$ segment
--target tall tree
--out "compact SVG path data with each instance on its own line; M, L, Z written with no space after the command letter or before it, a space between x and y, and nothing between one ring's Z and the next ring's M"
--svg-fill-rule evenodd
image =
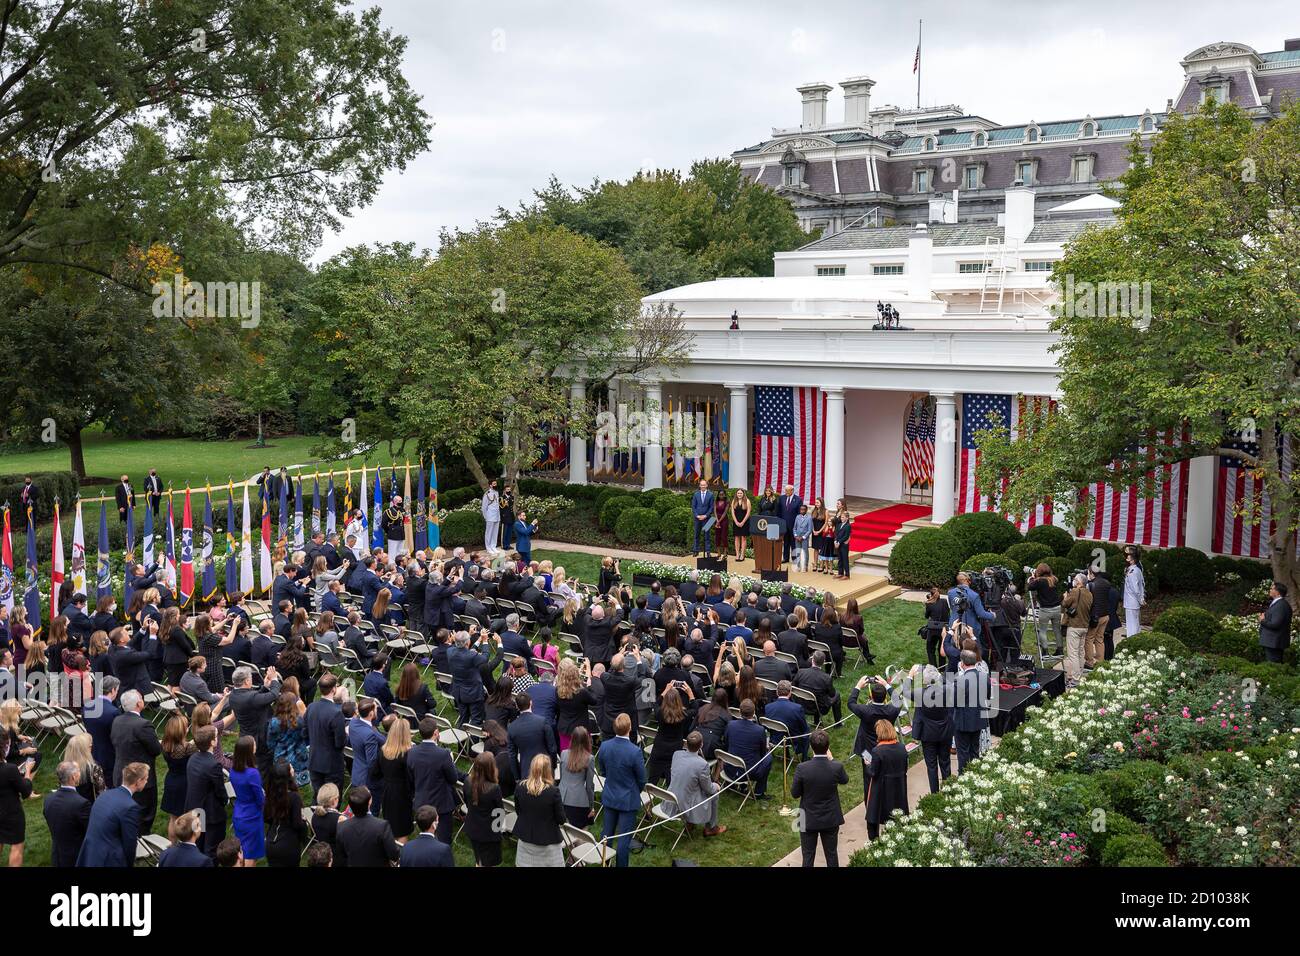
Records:
M639 285L618 251L546 221L533 220L443 234L439 254L431 259L407 246L350 250L325 265L307 299L309 347L321 350L319 368L343 386L346 398L335 409L353 420L359 442L413 442L417 449L448 448L463 456L472 474L484 488L489 480L475 449L510 435L502 457L510 480L534 459L539 437L546 429L567 426L584 431L591 427L590 406L572 407L569 383L576 372L593 384L675 362L684 338L679 317L641 310ZM336 452L348 443L342 437L321 449Z
M1300 510L1300 487L1284 458L1279 432L1300 442L1300 147L1300 104L1293 103L1273 121L1258 125L1236 107L1211 105L1188 117L1174 116L1152 144L1149 162L1135 141L1130 171L1120 178L1118 221L1113 228L1089 230L1069 246L1054 271L1054 280L1068 298L1054 323L1064 399L1062 411L1024 440L1010 441L1004 423L981 435L980 486L995 487L1004 476L1009 481L1000 506L1009 513L1022 513L1047 495L1067 504L1072 522L1087 516L1074 490L1096 480L1118 487L1149 482L1152 465L1203 455L1226 454L1241 456L1263 482L1271 505L1271 526L1265 525L1275 577L1289 585L1292 604L1300 607L1300 565L1295 556ZM1154 429L1186 426L1191 440L1178 447L1157 449L1154 460L1138 452L1135 440ZM1258 441L1258 454L1246 454L1225 444L1225 438L1244 429ZM1260 508L1248 501L1244 519L1260 524Z
M498 210L501 221L543 218L619 249L648 294L720 276L772 275L774 252L792 249L808 241L788 203L766 187L751 182L734 162L720 159L696 161L687 176L673 170L640 173L625 182L595 180L590 187L569 189L553 177L545 188L535 193L535 201L514 212Z

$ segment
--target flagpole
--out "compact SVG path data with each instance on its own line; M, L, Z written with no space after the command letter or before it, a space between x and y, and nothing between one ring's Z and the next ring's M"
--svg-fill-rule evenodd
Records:
M921 66L920 57L922 38L922 20L918 18L918 39L916 65L917 81L916 106L919 111L921 106Z

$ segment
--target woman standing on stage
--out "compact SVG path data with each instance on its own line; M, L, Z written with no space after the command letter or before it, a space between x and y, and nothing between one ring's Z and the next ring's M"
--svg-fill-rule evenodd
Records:
M829 573L834 554L833 539L828 515L823 498L817 497L811 511L812 525L811 547L813 551L812 566L815 571Z
M714 513L715 522L713 531L715 542L714 553L720 556L726 551L728 504L724 494L715 494L714 499Z
M730 508L732 534L735 546L734 552L736 561L742 561L745 555L747 543L748 524L751 516L751 506L747 493L742 489L737 489L734 493Z

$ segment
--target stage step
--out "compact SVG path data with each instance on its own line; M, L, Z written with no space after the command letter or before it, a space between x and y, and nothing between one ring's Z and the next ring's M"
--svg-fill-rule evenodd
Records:
M884 575L887 579L889 558L895 543L912 530L925 527L935 527L934 523L927 518L919 518L905 522L892 536L888 542L868 551L852 556L854 565L865 569L873 574Z

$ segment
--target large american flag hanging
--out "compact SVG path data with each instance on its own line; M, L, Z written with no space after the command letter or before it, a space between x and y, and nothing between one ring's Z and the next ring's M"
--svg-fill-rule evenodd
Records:
M807 502L823 495L824 473L826 399L819 389L807 387L755 386L755 488L760 489L772 486L779 494L786 484L793 485L797 494Z
M1091 496L1094 500L1094 512L1090 521L1080 531L1080 536L1097 540L1164 548L1184 545L1189 460L1153 467L1155 482L1152 497L1144 497L1142 483L1117 490L1102 483L1095 483L1080 492L1081 499ZM1138 447L1139 454L1145 454L1154 464L1157 446L1179 446L1186 437L1173 428L1149 435Z
M903 453L903 463L905 474L909 482L914 485L931 483L933 477L936 409L926 397L911 401L905 431Z
M1219 456L1216 498L1217 505L1216 519L1213 531L1212 549L1219 553L1264 559L1271 556L1271 535L1275 529L1269 496L1263 480L1251 466L1236 456ZM1280 435L1282 474L1290 481L1293 472L1294 450L1291 436ZM1225 439L1224 446L1240 450L1252 456L1258 456L1260 451L1258 442L1238 436ZM1300 542L1292 532L1299 554Z
M996 415L999 424L1009 428L1013 438L1019 437L1053 409L1056 403L1046 396L1025 396L965 394L962 403L961 427L962 437L957 513L997 510L997 494L990 496L977 486L975 475L980 455L975 439L976 432L993 428L989 414ZM1053 523L1053 505L1050 498L1044 500L1027 514L1013 519L1023 532L1037 525ZM930 438L933 443L933 420L930 421Z

